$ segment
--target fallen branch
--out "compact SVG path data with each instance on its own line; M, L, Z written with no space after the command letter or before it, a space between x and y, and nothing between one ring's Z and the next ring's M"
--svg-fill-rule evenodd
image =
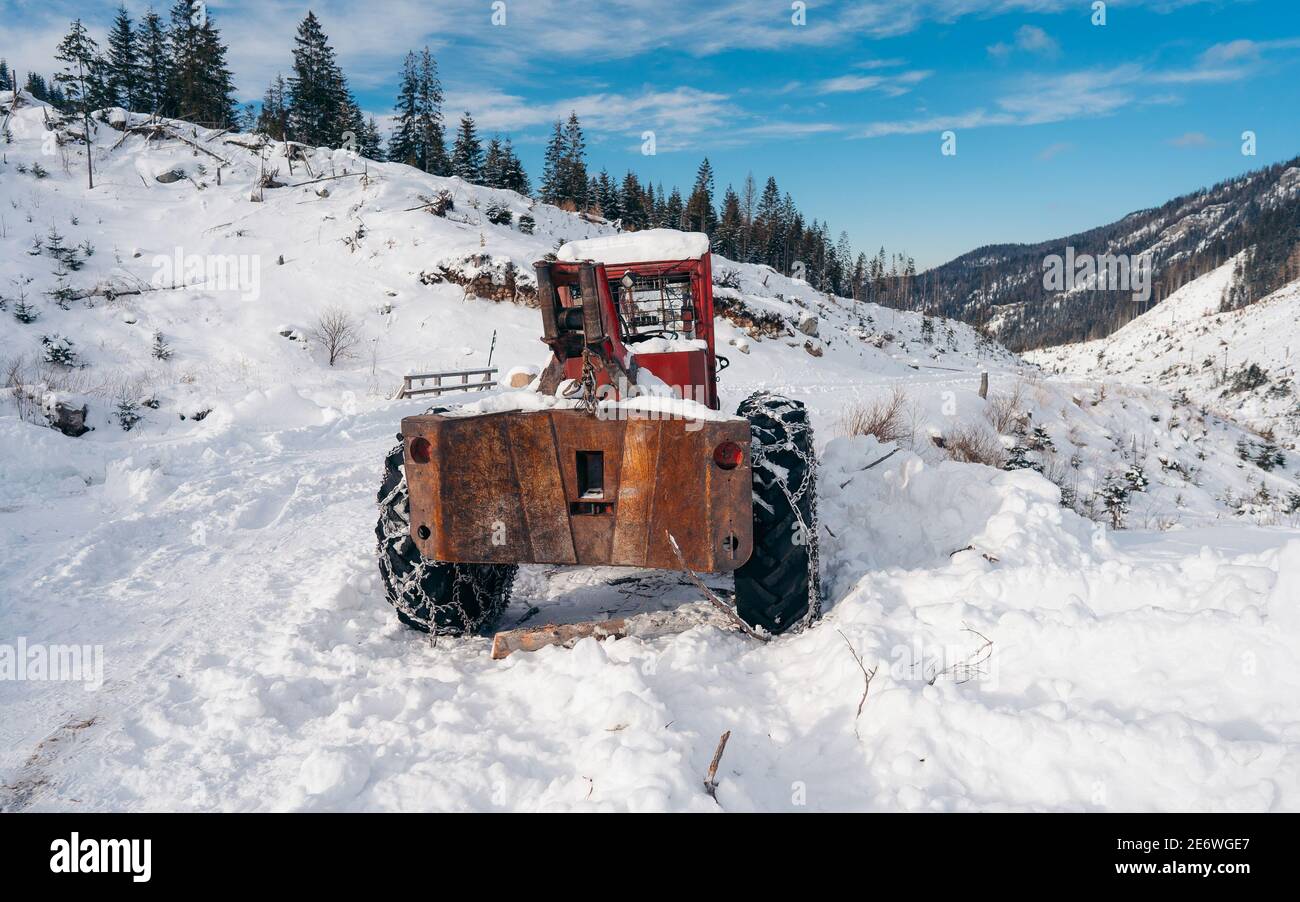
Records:
M991 658L993 641L986 636L970 627L964 627L964 631L971 633L984 641L982 645L960 662L935 673L927 681L928 685L933 685L939 677L949 674L953 675L957 684L967 682L983 672L981 668Z
M977 550L974 545L968 545L948 553L950 558L961 552ZM1000 559L986 552L981 552L981 556L992 563L997 563Z
M365 173L359 172L354 173L347 173L321 177L307 181L294 184L288 187L295 188L326 181L343 178L363 175Z
M264 140L255 143L251 143L233 138L224 138L221 143L242 148L254 152L259 152L266 147L269 142Z
M176 139L210 156L219 161L226 166L232 166L231 161L227 160L218 154L214 152L194 141L184 137L161 125L158 127L168 136Z
M846 487L858 473L863 472L872 468L883 462L901 450L897 447L875 461L863 467L857 471L844 482L840 486L841 490Z
M716 775L721 759L730 736L730 731L726 731L721 736L710 765L704 783L704 789L713 800L717 803L716 792L718 786L716 782Z
M731 621L746 634L762 642L768 642L769 638L758 633L751 627L728 605L715 595L685 563L683 555L677 542L670 532L666 534L680 565L690 579L702 592L710 603L726 614Z

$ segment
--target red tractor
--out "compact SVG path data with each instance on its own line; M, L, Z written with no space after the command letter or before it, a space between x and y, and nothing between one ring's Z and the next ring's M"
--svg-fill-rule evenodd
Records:
M544 339L552 359L530 391L516 393L519 409L465 415L444 407L402 419L400 443L387 456L379 497L379 564L388 597L404 624L438 634L458 635L490 628L507 606L517 564L596 565L734 573L736 611L749 625L777 634L814 618L819 610L815 509L815 464L812 429L803 404L763 391L744 400L735 417L719 413L717 374L728 362L715 352L711 265L706 235L655 230L566 243L555 260L535 263Z

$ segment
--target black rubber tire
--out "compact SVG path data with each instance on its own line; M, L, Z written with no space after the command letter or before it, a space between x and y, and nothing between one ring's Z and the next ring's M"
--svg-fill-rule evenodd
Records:
M820 614L816 514L816 465L813 432L804 404L769 392L760 392L743 401L737 412L751 424L754 515L752 556L735 574L736 605L739 615L751 625L777 635L811 621Z
M508 605L517 565L448 563L429 560L422 557L410 535L408 490L404 473L403 445L399 443L386 455L382 483L378 494L379 516L376 528L379 570L388 601L396 610L400 621L415 629L439 635L458 636L481 631L494 625Z

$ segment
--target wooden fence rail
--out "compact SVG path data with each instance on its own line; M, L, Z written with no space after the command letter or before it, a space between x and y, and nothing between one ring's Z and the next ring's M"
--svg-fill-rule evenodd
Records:
M499 382L494 378L498 372L498 368L488 368L416 374L411 374L404 377L403 384L397 395L398 399L427 394L440 395L445 392L464 391L483 391L496 386ZM482 376L482 380L470 382L470 376ZM416 382L421 383L421 387L414 387ZM444 383L444 379L457 381ZM434 382L431 386L423 383Z

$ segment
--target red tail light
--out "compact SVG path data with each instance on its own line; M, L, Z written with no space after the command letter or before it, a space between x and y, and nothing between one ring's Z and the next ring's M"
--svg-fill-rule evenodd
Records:
M733 470L743 462L744 454L742 447L735 442L727 441L720 444L714 449L713 457L717 466L725 470Z
M425 437L418 437L411 441L409 450L411 458L414 462L421 463L429 463L431 459L431 444Z

